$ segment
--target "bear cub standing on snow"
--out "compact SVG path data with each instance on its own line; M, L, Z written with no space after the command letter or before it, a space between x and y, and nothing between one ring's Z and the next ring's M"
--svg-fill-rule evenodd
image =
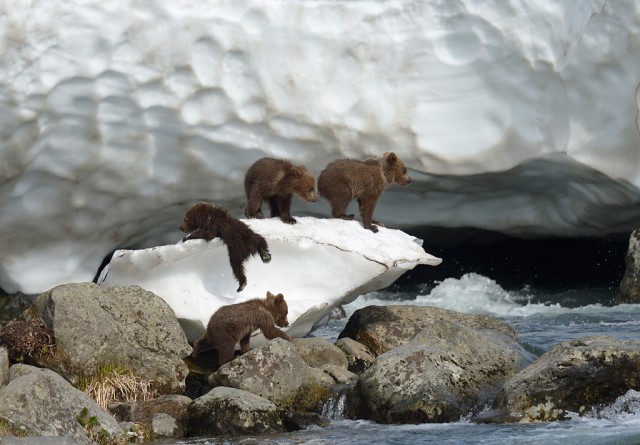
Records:
M344 214L351 200L357 199L363 226L375 233L378 229L375 224L383 225L372 219L375 208L380 197L387 185L394 183L401 185L408 185L412 180L408 174L405 164L392 152L387 152L379 159L372 159L364 161L349 159L334 160L320 174L318 178L318 190L320 195L330 202L333 217L348 220L355 219L353 214Z
M271 259L266 240L260 235L255 233L244 223L228 214L227 210L202 201L188 209L180 226L180 230L188 234L182 241L193 239L204 239L209 241L219 236L227 247L228 254L232 271L239 284L237 292L242 292L247 282L243 262L250 256L259 253L263 262L268 263Z
M244 181L245 191L247 202L244 215L248 218L265 218L261 208L263 201L269 201L270 217L278 217L287 224L294 224L298 222L291 216L290 211L293 193L308 202L316 202L315 180L305 165L294 166L290 161L272 158L262 158L257 161L247 170Z
M261 330L265 337L269 340L278 337L289 341L293 340L290 336L275 326L288 327L288 306L282 294L274 295L268 291L265 299L254 299L239 303L221 307L211 316L205 335L194 343L192 356L197 357L201 352L217 349L219 366L226 364L234 358L235 344L239 341L242 354L249 351L251 333L257 329Z

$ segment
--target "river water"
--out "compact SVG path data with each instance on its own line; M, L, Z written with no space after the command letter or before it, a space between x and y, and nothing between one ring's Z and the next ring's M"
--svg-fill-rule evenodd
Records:
M640 305L615 305L617 288L596 288L544 291L532 288L506 291L494 281L479 274L471 273L458 278L448 278L436 284L396 286L361 297L345 308L348 317L359 308L371 305L409 304L442 307L468 313L492 315L502 320L514 328L527 349L539 355L558 342L590 335L608 335L622 339L637 338L640 327ZM371 422L346 420L342 417L340 399L328 406L326 412L332 421L329 427L270 436L227 438L199 438L165 441L160 443L173 444L402 444L549 444L560 443L564 445L617 444L640 444L640 393L630 391L615 402L581 417L575 415L569 420L560 422L510 425L477 425L466 419L444 424L398 425L379 425ZM348 319L334 320L309 335L335 341Z

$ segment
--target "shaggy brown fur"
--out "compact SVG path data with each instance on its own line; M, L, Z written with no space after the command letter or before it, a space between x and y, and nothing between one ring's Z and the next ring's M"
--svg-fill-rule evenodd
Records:
M328 200L331 206L333 217L349 220L355 219L353 214L344 214L351 200L357 199L363 226L374 232L378 231L376 224L383 225L372 219L375 208L380 197L387 185L394 183L401 185L409 184L412 180L408 174L405 164L393 153L386 153L379 159L372 159L364 161L348 159L334 160L320 174L318 178L318 189L321 196Z
M247 281L244 268L244 262L250 256L259 253L263 262L268 263L271 259L266 240L260 235L255 233L244 223L228 214L226 209L209 204L205 202L201 202L188 209L178 229L189 234L182 239L186 241L192 239L204 239L208 241L214 238L219 237L226 244L231 267L234 275L239 284L237 292L241 292L246 285Z
M192 356L197 357L201 352L217 349L218 353L219 367L234 359L235 343L240 342L241 353L245 353L249 351L251 333L259 328L267 339L272 339L278 337L289 341L293 339L275 326L288 327L288 306L282 294L277 295L267 292L266 299L254 299L231 305L221 307L212 315L208 324L205 335L194 343Z
M261 208L263 201L269 201L270 217L279 217L284 223L295 224L296 220L291 216L290 211L293 193L306 201L311 202L316 202L315 180L305 165L294 166L290 161L271 158L262 158L255 162L246 172L244 183L247 201L245 212L246 218L265 218Z

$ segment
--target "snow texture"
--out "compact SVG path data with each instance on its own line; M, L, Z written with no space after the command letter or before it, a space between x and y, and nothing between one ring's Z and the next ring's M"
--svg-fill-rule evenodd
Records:
M407 271L419 265L437 266L442 260L424 252L422 241L401 231L381 227L378 233L363 229L359 222L303 217L293 226L282 223L279 219L244 220L252 229L267 240L272 257L270 263L263 263L258 256L252 257L245 263L248 281L246 288L240 293L236 293L237 283L230 269L226 246L218 237L210 241L194 240L141 250L118 250L102 273L98 282L101 287L137 285L160 296L171 306L191 342L203 334L210 317L219 307L255 298L265 298L267 292L283 294L288 304L290 328L286 329L291 336L302 337L311 331L313 327L327 321L331 311L339 305L349 303L360 295L386 287ZM264 339L260 333L251 343L257 344Z
M393 150L407 163L415 180L409 187L389 187L374 215L389 226L404 228L419 226L474 227L518 235L596 236L634 229L640 221L640 134L638 127L640 67L640 2L595 0L451 0L257 1L180 0L87 2L83 0L0 1L0 192L0 287L9 292L39 293L61 283L92 280L103 258L115 249L157 246L178 239L177 226L188 205L204 198L242 215L244 171L262 156L284 157L307 165L315 176L335 157L365 158ZM326 201L314 206L295 203L298 215L329 216Z

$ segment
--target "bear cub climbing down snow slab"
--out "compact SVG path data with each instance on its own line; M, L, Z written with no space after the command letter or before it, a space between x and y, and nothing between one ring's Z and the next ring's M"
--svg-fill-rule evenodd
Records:
M307 202L316 202L315 180L305 165L294 166L290 161L272 158L262 158L257 161L247 170L244 181L245 192L247 200L244 215L248 218L265 218L261 208L263 200L269 203L271 217L278 217L287 224L296 224L296 220L291 216L290 212L293 194L297 195Z
M239 341L242 354L249 351L251 333L259 328L268 340L278 337L289 341L293 340L290 336L275 326L285 327L289 325L287 318L288 312L288 306L282 294L274 295L268 291L265 299L254 299L239 303L221 307L211 316L205 335L194 343L192 356L196 357L203 352L217 349L218 353L219 367L234 359L235 345Z
M354 219L354 215L345 213L350 202L355 199L358 203L363 226L375 233L378 229L375 224L383 225L372 219L375 208L380 197L387 185L394 183L401 185L406 185L412 182L404 162L392 152L388 152L378 159L372 159L364 161L349 159L342 159L331 162L320 174L318 178L318 191L330 204L333 217L348 220Z
M182 241L193 239L204 239L209 241L219 236L227 247L231 268L235 277L239 284L237 292L241 292L245 287L247 283L244 267L244 263L248 257L258 253L264 263L268 263L271 258L266 240L260 235L255 233L244 223L228 214L226 209L205 202L201 202L188 209L178 229L188 234Z

